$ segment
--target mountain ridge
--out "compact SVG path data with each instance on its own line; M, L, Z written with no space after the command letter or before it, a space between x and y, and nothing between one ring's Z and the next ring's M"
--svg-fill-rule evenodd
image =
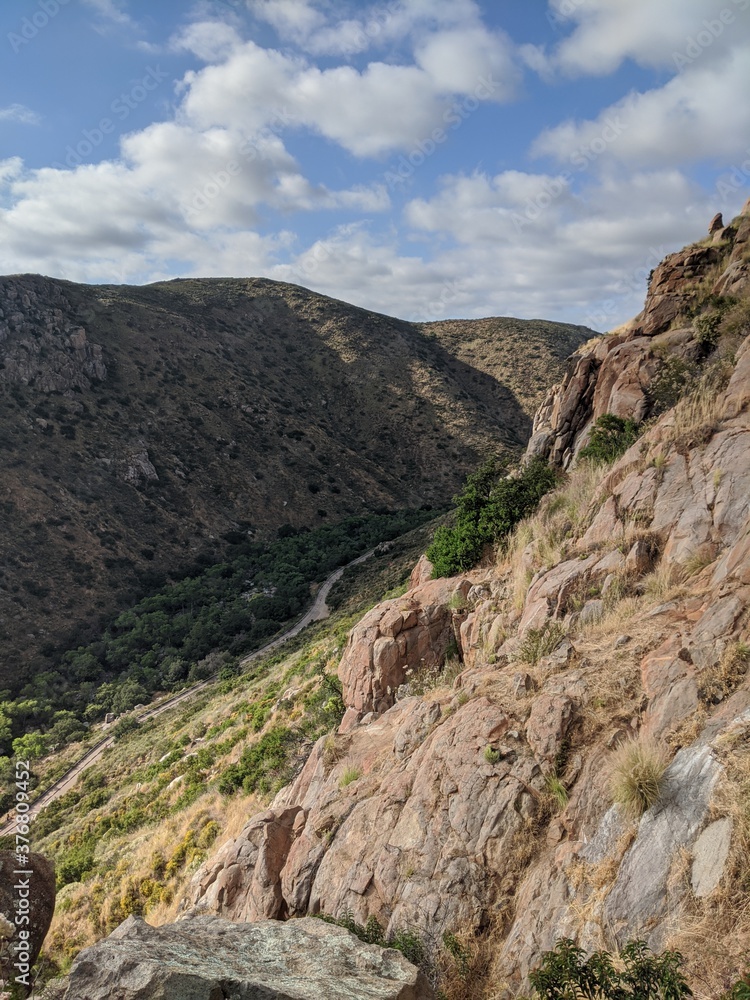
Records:
M109 615L131 604L158 580L197 559L217 561L225 549L225 534L240 531L264 538L285 524L295 529L372 510L446 502L468 470L488 452L518 453L529 435L531 414L551 371L562 371L563 356L592 332L582 328L497 320L475 338L483 353L470 363L442 343L438 331L348 305L295 286L262 279L180 279L143 286L88 286L31 275L0 278L0 438L4 468L3 525L0 529L0 623L8 660L0 668L0 683L7 684L14 660L37 672L61 644L89 641ZM539 351L537 388L522 378L515 344L521 335ZM500 380L509 372L522 397Z

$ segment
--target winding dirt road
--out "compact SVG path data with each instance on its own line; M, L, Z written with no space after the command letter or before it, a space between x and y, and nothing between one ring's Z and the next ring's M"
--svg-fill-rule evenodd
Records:
M326 619L331 614L326 601L332 587L342 576L346 569L362 563L371 557L376 549L373 549L332 573L319 588L312 606L296 624L272 641L245 657L240 663L241 668L282 645L297 635L312 622ZM114 743L114 736L108 736L95 744L55 782L32 803L28 815L30 822L45 808L74 787L80 775L100 759L106 749ZM217 679L213 677L196 684L135 716L140 723L156 717L203 690ZM15 833L15 820L12 813L6 815L0 828L0 837Z

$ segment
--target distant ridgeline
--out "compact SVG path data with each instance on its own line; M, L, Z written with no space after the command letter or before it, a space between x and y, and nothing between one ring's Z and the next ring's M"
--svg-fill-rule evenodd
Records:
M550 322L499 319L413 324L368 312L294 286L263 280L185 280L140 287L79 285L35 276L0 277L0 442L4 489L0 498L0 687L18 693L23 678L38 676L32 696L58 705L72 676L87 701L96 703L101 663L107 679L133 663L123 651L99 652L97 644L109 621L169 580L235 559L237 538L266 542L282 530L314 528L374 512L447 504L466 474L489 455L517 455L528 439L532 414L548 386L562 375L566 358L592 331ZM193 638L174 640L167 625L157 641L181 658L204 656L211 642L238 634L228 610L223 624L203 617ZM283 621L288 611L269 608L261 591L254 595L254 639L269 632L261 623ZM139 651L139 670L161 672L162 654ZM75 662L60 666L61 652L94 643L95 650ZM153 683L147 672L133 681L147 692ZM163 614L182 620L182 606L167 610Z

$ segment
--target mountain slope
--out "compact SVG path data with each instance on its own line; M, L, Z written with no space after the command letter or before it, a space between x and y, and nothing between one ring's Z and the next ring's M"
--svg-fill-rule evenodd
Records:
M562 359L592 332L583 328L512 321L536 356L530 361L506 335L508 321L457 324L458 337L469 335L482 346L481 357L463 358L456 336L360 310L294 286L259 279L174 281L143 287L78 285L34 276L0 278L0 441L3 451L3 519L0 528L0 627L4 650L0 684L13 683L19 663L41 670L65 633L68 642L88 640L106 616L127 605L165 573L200 559L220 557L228 533L267 535L286 523L298 529L381 507L417 506L447 501L465 473L487 452L517 452L528 439L534 392L518 396L494 375L500 369L517 383L526 369L548 382L562 372Z

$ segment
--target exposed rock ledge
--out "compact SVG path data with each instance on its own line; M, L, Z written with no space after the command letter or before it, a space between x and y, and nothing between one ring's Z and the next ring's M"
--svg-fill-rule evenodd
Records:
M131 915L111 936L79 954L66 981L47 990L47 1000L221 1000L342 1000L433 1000L434 994L423 974L394 950L364 944L347 931L314 919L256 925L238 925L217 918L201 917L156 928Z

